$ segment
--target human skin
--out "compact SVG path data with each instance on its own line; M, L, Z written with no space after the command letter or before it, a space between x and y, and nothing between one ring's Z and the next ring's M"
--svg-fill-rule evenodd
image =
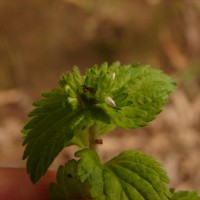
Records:
M48 193L48 189L49 185L51 182L55 182L56 178L56 175L54 171L48 171L45 175L45 176L40 179L36 184L33 184L27 174L25 169L23 168L0 168L0 199L5 200L49 200Z

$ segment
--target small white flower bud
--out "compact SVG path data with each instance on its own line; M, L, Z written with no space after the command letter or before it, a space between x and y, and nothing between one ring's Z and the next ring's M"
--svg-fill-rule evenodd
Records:
M114 101L111 97L107 97L106 96L105 101L107 104L108 105L112 107L116 107L116 103Z

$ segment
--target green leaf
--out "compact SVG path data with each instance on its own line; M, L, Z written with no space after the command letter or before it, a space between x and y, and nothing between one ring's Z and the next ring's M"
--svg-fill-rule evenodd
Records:
M55 200L61 200L84 199L90 199L91 193L98 193L99 188L100 189L102 190L101 186L102 184L102 166L98 156L94 151L86 149L88 150L83 150L76 153L76 156L80 156L84 158L78 161L72 160L68 162L65 166L61 166L58 171L57 174L57 184L52 183L49 188L50 194L50 199ZM88 180L92 178L93 181L91 186Z
M23 159L27 159L27 171L33 183L37 182L43 174L44 175L51 163L64 147L75 144L84 148L88 147L88 143L84 143L88 136L87 132L88 127L97 124L99 125L99 131L103 127L111 127L110 118L101 108L97 107L93 104L94 98L93 96L89 98L82 88L84 77L80 75L78 68L75 67L74 72L62 76L59 83L61 88L57 88L42 94L43 99L32 104L36 107L29 115L32 119L25 125L22 131L24 134L24 144L26 147L24 152Z
M64 166L60 166L57 172L57 183L58 185L51 183L49 189L50 195L50 199L53 200L73 200L78 199L76 200L83 199L90 196L87 184L83 184L78 178L76 172L77 161L73 160L71 160Z
M66 143L72 139L75 133L80 131L84 128L88 126L89 119L86 111L79 109L74 110L71 106L67 101L67 97L65 92L60 89L55 89L50 92L43 95L46 98L34 104L34 105L38 107L29 114L32 118L25 126L23 131L26 135L24 142L26 146L23 157L23 159L27 158L27 173L30 174L30 177L33 183L37 182L42 175L44 175L50 165L54 159L65 146Z
M97 93L100 96L97 96L99 104L97 105L100 107L110 116L112 122L118 126L124 128L134 128L141 127L147 125L147 123L155 118L157 114L161 112L162 108L166 103L168 99L169 94L173 92L176 88L176 84L174 80L161 72L161 71L153 69L148 66L132 65L128 65L120 67L113 65L108 70L103 82L98 84ZM109 97L115 102L116 106L112 106L112 104L105 102L105 97ZM116 73L115 74L115 79L110 83L111 79L108 75L112 72ZM106 87L107 84L107 90L104 90Z
M70 184L74 183L63 174L69 172L68 167L68 163L57 175L57 184L52 184L50 188L50 193L52 195L52 200L57 199L63 200L78 199L112 200L169 200L171 193L166 187L166 183L169 181L166 173L159 163L158 163L151 157L137 151L126 151L103 165L102 165L98 156L93 150L85 149L78 152L74 155L80 158L78 161L73 160L69 162L77 162L73 167L73 178L80 183L78 184L71 185ZM75 190L79 191L80 196L73 196ZM70 185L70 189L67 186Z
M173 200L200 200L200 195L198 195L196 191L179 191L174 193L172 198L170 199Z
M159 163L158 163L151 157L144 154L140 152L134 151L125 151L118 156L107 163L106 164L105 173L108 183L111 178L118 189L115 194L118 199L135 199L140 200L138 199L153 200L164 200L169 198L170 194L168 190L165 185L169 180L164 170ZM113 193L112 192L113 188L108 187L106 194L108 195L109 199L113 199L112 197ZM106 181L106 179L103 180Z
M77 94L78 90L80 93L81 87L81 85L83 85L84 78L81 75L79 71L78 67L74 66L74 68L73 73L68 72L65 76L65 74L62 75L60 80L59 83L62 88L66 88L66 86L70 86L68 87L75 93L73 94Z

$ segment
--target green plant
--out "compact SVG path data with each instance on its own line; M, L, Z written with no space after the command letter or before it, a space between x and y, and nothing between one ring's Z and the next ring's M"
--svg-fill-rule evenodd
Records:
M73 145L79 146L80 150L75 153L76 159L71 160L63 166L60 166L57 173L57 184L53 183L50 186L50 193L51 199L60 200L88 199L105 200L183 200L200 199L196 193L192 192L182 192L176 193L165 186L169 181L164 169L154 158L137 151L126 151L104 164L103 165L96 150L99 140L99 136L116 127L129 128L136 128L146 126L149 121L153 120L167 102L169 95L176 89L176 84L174 80L160 71L153 69L148 66L141 66L138 64L121 66L119 62L115 62L110 67L106 62L99 67L95 66L89 69L83 77L76 66L73 73L68 73L62 76L59 83L60 87L43 94L43 99L33 104L36 108L28 115L33 118L27 123L23 129L25 150L23 159L27 159L27 172L34 184L44 175L55 158L63 148Z

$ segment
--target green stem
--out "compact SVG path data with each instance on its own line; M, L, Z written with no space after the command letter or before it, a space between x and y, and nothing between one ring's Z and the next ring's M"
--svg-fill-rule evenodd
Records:
M89 148L96 151L97 147L97 144L95 142L96 138L96 134L97 126L93 125L89 128Z

